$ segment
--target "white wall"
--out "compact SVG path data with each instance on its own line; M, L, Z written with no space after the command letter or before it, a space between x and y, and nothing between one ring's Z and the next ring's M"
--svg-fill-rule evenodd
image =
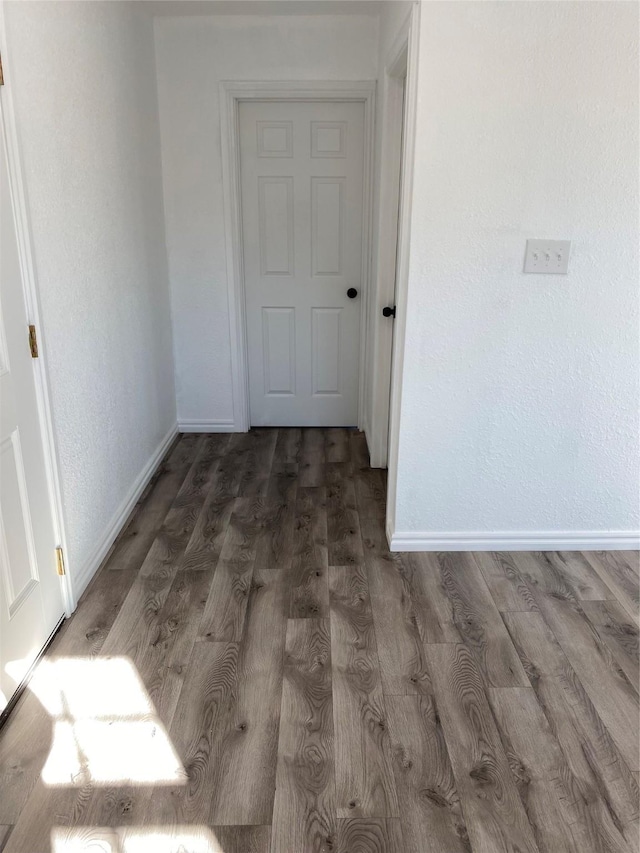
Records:
M6 83L13 89L31 219L53 405L67 536L67 563L83 586L118 526L132 496L176 422L169 301L164 228L152 24L136 3L12 2L5 5L10 64Z
M205 428L231 429L233 414L221 162L218 87L221 80L353 80L376 79L377 18L368 16L276 16L272 17L210 16L204 17L157 18L155 25L167 238L175 344L178 415L180 423Z
M440 534L448 534L459 548L459 533L530 532L633 531L638 529L638 11L636 3L454 2L422 4L414 198L395 528L399 546L409 547L406 532L418 547L442 546ZM522 275L525 240L529 237L572 239L572 255L568 277Z

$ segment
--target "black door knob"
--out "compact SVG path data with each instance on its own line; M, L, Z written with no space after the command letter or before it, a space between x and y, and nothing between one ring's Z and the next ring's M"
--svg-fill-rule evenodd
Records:
M387 306L383 308L382 313L384 317L391 317L395 318L396 314L396 306L391 307Z
M358 292L355 288L352 287L347 290L347 295L350 299L354 299L357 296Z

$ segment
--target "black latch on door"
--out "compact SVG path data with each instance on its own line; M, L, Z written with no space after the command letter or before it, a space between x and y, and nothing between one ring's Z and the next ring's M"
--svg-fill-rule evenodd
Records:
M358 292L356 288L350 287L347 291L347 295L350 299L354 299L357 296Z
M391 307L387 306L382 309L382 313L384 317L391 317L395 318L396 314L396 306Z

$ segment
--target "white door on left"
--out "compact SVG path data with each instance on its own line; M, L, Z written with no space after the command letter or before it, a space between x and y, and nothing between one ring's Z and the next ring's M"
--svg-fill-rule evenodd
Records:
M55 552L56 543L49 496L32 361L29 347L27 318L22 286L14 212L9 185L4 129L0 122L0 712L4 709L64 613L60 579L56 573Z

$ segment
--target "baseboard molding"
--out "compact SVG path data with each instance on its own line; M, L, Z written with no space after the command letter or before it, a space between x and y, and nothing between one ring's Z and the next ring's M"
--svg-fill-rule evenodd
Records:
M238 431L233 420L186 420L178 422L178 428L179 432L188 433L225 433Z
M179 431L177 423L167 433L135 480L129 492L112 518L96 548L84 565L79 571L71 576L71 582L75 609L82 594L100 567L139 499Z
M387 527L387 536L391 551L503 551L592 550L636 550L640 548L640 531L533 531L497 532L394 532Z

